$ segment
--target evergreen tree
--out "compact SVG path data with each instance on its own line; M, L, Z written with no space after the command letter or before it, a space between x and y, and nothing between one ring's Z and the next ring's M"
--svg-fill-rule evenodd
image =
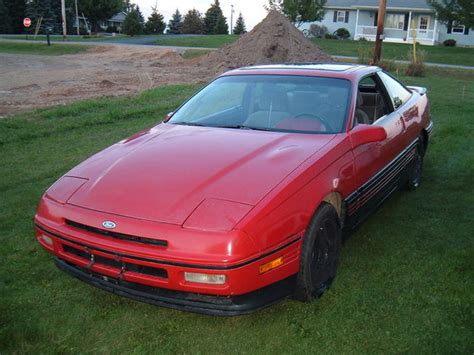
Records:
M205 33L205 25L201 15L198 10L192 9L194 10L189 10L187 14L185 16L182 27L182 33L185 34L201 34Z
M158 12L157 12L155 8L154 10L150 16L149 16L144 29L146 34L163 34L164 30L165 30L166 26L163 15Z
M42 24L41 29L43 32L48 31L60 33L62 28L61 5L60 1L48 0L32 0L27 3L26 15L31 18L32 22L32 27L34 27L38 21L42 18Z
M8 7L6 5L3 0L0 0L0 33L4 34L8 34L13 32L12 27L11 20Z
M240 13L238 18L237 19L235 26L233 30L233 34L239 35L243 34L247 32L245 23L243 18L242 13Z
M182 27L183 23L182 16L177 8L175 12L172 16L168 24L168 29L167 33L172 34L181 34Z
M122 27L122 32L130 36L138 35L143 33L144 25L144 19L142 15L138 6L136 7L134 6L128 13L123 22Z
M0 8L0 20L1 22L0 26L5 25L10 28L9 32L4 33L20 33L24 32L23 20L26 16L26 0L3 0L3 5L7 11L3 11ZM2 6L0 3L0 7Z
M130 0L123 0L122 12L123 11L127 13L132 10L134 6L131 2Z
M219 17L217 22L214 28L213 33L214 34L228 34L229 29L228 26L226 19L224 16L220 16L222 17Z
M219 21L218 33L228 33L228 30L224 32L224 22L227 28L227 24L220 5L219 0L215 0L215 1L206 12L204 20L206 32L208 34L216 34L216 27ZM221 21L223 17L224 21Z

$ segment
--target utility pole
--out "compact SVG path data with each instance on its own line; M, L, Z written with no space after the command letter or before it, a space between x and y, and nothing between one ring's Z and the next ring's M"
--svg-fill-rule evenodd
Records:
M379 0L379 4L377 24L377 32L375 42L375 47L373 60L373 64L375 64L379 62L381 58L382 46L384 26L385 13L386 7L386 0Z
M67 35L66 17L66 11L65 4L65 0L61 0L62 18L63 36L63 40L65 40Z
M234 10L234 6L235 5L231 4L231 13L230 28L230 33L232 36L233 32L233 18Z
M77 35L80 36L80 24L78 14L78 7L77 0L75 0L75 9L76 19L76 23Z

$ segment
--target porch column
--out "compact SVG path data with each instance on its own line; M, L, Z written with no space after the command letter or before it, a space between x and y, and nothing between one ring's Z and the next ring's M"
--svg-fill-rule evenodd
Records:
M354 40L357 40L358 39L357 34L358 36L358 25L359 13L359 9L357 9L356 14L356 22L355 29Z
M411 37L411 23L412 15L412 11L410 11L409 14L408 22L407 39L407 43Z
M433 33L433 41L432 39L433 45L436 43L437 39L437 33L438 21L436 17L435 18Z

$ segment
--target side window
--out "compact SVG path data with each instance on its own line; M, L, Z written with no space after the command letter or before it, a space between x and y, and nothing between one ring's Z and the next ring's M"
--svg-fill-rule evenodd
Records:
M390 112L390 109L386 102L385 95L379 84L379 80L376 80L375 76L371 75L362 79L359 83L358 88L357 95L356 108L354 116L354 126L358 124L372 124L376 121Z
M392 100L395 109L406 103L411 96L411 93L403 86L399 82L389 75L383 72L379 72L378 74L385 86Z

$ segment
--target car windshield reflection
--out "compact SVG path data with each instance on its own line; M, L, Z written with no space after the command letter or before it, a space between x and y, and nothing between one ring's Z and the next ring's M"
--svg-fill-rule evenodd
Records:
M351 84L347 79L302 76L278 75L240 75L221 77L212 82L177 110L168 123L180 125L286 132L317 133L339 133L343 131L345 126L351 93Z

